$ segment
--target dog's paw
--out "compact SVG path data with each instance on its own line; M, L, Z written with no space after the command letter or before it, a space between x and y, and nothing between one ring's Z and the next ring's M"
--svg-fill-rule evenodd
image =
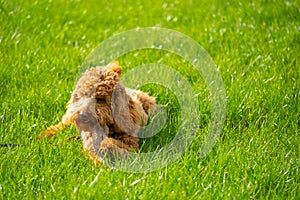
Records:
M99 159L103 164L107 165L112 168L115 168L116 164L117 163L121 162L123 158L124 159L127 155L129 153L125 150L117 147L110 146L112 147L104 148L106 149L101 149L98 154Z

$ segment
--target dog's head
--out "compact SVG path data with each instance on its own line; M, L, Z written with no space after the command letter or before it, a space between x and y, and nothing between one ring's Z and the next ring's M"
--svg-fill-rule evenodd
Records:
M115 60L106 66L102 67L100 66L91 68L83 73L81 77L77 83L75 89L72 94L70 101L68 103L68 110L70 110L72 114L73 121L77 129L84 132L97 133L98 131L100 135L103 135L102 131L103 127L99 127L98 121L102 119L110 117L108 113L104 113L105 109L102 109L101 116L97 116L95 108L96 104L100 103L102 108L111 107L111 100L113 92L117 86L120 81L121 68Z
M74 91L72 94L72 98L73 102L75 102L81 98L91 98L99 100L104 100L108 102L117 84L120 80L120 75L122 70L121 68L116 61L112 62L106 66L100 66L91 68L87 71L83 73L81 77L77 83Z

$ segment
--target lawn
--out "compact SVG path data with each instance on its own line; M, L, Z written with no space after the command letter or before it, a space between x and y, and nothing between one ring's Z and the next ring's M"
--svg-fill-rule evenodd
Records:
M300 4L297 0L273 1L266 0L248 1L220 1L216 0L204 1L105 1L31 1L24 2L0 0L0 102L0 144L22 144L16 147L0 147L0 199L168 199L300 199L300 117L299 113L300 77L299 56L300 48ZM119 33L133 29L153 26L175 30L192 38L207 51L213 60L223 80L226 93L226 117L223 130L211 152L206 157L199 157L199 151L204 138L210 127L212 101L205 81L188 62L177 55L158 49L146 49L130 52L117 59L125 73L133 67L148 63L159 63L170 66L187 79L197 95L199 106L199 124L191 145L176 161L158 170L144 173L128 173L102 165L98 166L92 164L83 154L81 141L66 141L71 136L78 134L74 127L70 127L62 134L48 141L37 142L37 136L48 126L59 122L65 111L65 106L74 87L80 67L88 54L103 41ZM168 144L174 137L181 120L180 107L174 93L161 85L149 84L139 88L157 97L158 104L166 105L169 117L163 131L151 138L141 140L142 152L149 152Z

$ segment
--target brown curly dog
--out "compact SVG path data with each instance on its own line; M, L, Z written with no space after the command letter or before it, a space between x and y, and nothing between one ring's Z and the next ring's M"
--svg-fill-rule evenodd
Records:
M39 135L39 140L42 138L49 138L59 132L64 130L68 125L73 124L80 133L83 144L84 151L87 151L93 162L98 163L103 160L104 156L109 156L110 159L114 159L118 155L125 155L130 151L137 151L139 147L138 133L141 126L146 125L149 116L153 116L156 109L155 99L147 94L137 90L128 89L123 86L120 80L120 76L122 69L115 61L104 67L94 67L83 73L76 86L67 105L67 110L60 123L54 126L48 127L43 133Z

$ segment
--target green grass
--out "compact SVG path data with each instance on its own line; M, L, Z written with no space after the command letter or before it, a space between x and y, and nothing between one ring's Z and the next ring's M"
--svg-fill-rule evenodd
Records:
M27 145L14 148L0 148L0 199L31 199L35 198L60 199L242 199L300 199L300 167L299 95L300 9L299 1L294 0L276 1L220 1L214 0L197 2L187 1L168 1L164 3L151 1L44 1L24 2L0 0L0 102L0 143L15 143ZM188 79L196 92L201 94L199 98L201 118L200 128L190 148L173 164L160 170L143 174L131 174L101 166L93 166L82 154L80 141L65 142L68 136L77 134L75 128L70 128L63 134L49 141L37 143L37 135L48 126L59 121L65 111L65 105L73 88L79 67L89 52L101 42L113 35L138 27L149 27L156 26L177 30L193 38L208 51L216 64L224 81L227 94L227 111L225 125L219 140L210 154L200 159L197 153L201 144L201 138L207 131L210 118L210 107L209 94L202 78L193 74L193 69L177 57L172 55L161 62L174 67ZM166 53L143 50L138 57L132 53L122 56L119 60L125 71L140 64L157 62ZM174 119L178 116L176 100L161 87L145 86L143 89L158 97L159 103L170 104L169 110ZM144 141L144 151L150 150L165 142L164 138L157 136ZM178 120L171 120L167 132L176 128ZM167 140L175 135L165 136Z

